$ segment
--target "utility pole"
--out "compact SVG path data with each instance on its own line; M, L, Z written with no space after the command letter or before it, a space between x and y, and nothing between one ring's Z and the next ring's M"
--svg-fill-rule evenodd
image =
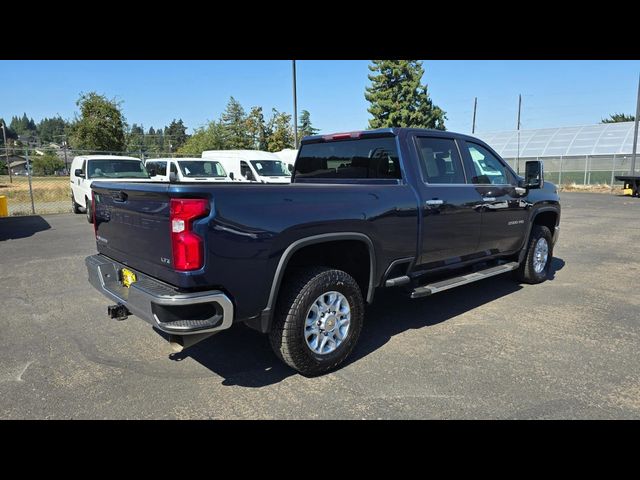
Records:
M294 112L293 116L294 132L294 148L298 150L298 140L297 119L298 121L297 114L297 103L296 80L296 61L292 60L293 87L293 108Z
M519 176L519 166L520 146L520 129L521 121L520 123L521 113L521 94L519 94L518 110L517 121L517 160L516 167L517 173Z
M67 155L67 143L66 134L63 139L63 147L65 163L65 169L66 169L69 174L69 169Z
M7 168L9 177L10 183L12 183L12 177L9 160L7 143L6 136L5 125L3 120L2 127L4 144L6 159Z
M635 168L637 148L638 132L639 123L640 119L640 74L639 79L637 101L637 106L635 118L634 136L633 145L632 157L630 171L630 175L635 175Z
M477 103L477 97L475 97L474 102L473 116L472 127L472 134L476 133L475 132L476 117Z

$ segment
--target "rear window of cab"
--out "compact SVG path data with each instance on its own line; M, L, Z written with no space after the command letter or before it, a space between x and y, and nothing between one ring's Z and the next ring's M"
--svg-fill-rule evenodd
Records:
M302 144L295 166L295 172L296 178L322 179L362 179L367 178L390 179L402 179L396 141L396 137L382 137L306 144Z

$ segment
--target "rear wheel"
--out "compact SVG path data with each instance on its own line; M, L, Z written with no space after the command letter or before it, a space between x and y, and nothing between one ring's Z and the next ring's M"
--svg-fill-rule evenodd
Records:
M93 223L92 207L91 202L86 196L85 200L86 208L85 207L87 220L89 223Z
M533 284L542 282L547 279L552 257L552 234L548 227L540 225L534 225L531 234L527 247L527 251L524 261L516 271L516 276L521 282Z
M73 192L71 195L72 212L76 214L77 214L81 213L81 209L79 204L77 204L73 195Z
M323 267L313 267L298 272L289 278L282 288L269 337L273 350L280 359L303 375L312 376L327 372L342 363L352 351L359 337L363 322L364 312L364 304L359 286L353 278L344 271Z

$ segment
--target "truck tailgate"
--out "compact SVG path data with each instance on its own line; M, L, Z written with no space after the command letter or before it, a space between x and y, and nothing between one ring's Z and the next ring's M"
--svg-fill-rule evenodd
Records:
M96 219L95 223L97 247L99 252L133 268L162 279L171 271L172 251L169 220L170 199L168 193L168 185L156 183L130 184L130 188L122 188L122 184L117 185L104 182L93 186Z

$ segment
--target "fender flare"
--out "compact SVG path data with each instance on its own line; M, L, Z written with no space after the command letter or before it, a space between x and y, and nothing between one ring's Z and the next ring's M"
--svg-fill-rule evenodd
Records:
M305 237L297 240L288 246L280 257L272 282L268 301L260 316L260 330L266 332L269 330L275 305L285 271L289 261L295 252L306 246L343 240L355 240L360 241L366 244L369 255L369 280L366 298L367 303L372 303L375 289L376 262L375 249L372 241L367 235L357 232L340 232L336 233L329 233Z
M533 225L534 225L536 217L541 213L549 211L553 211L559 218L560 212L557 207L549 205L550 206L542 206L535 209L532 214L528 223L526 234L524 237L523 244L520 250L518 258L518 262L521 263L524 259L525 253L526 255L526 250Z

